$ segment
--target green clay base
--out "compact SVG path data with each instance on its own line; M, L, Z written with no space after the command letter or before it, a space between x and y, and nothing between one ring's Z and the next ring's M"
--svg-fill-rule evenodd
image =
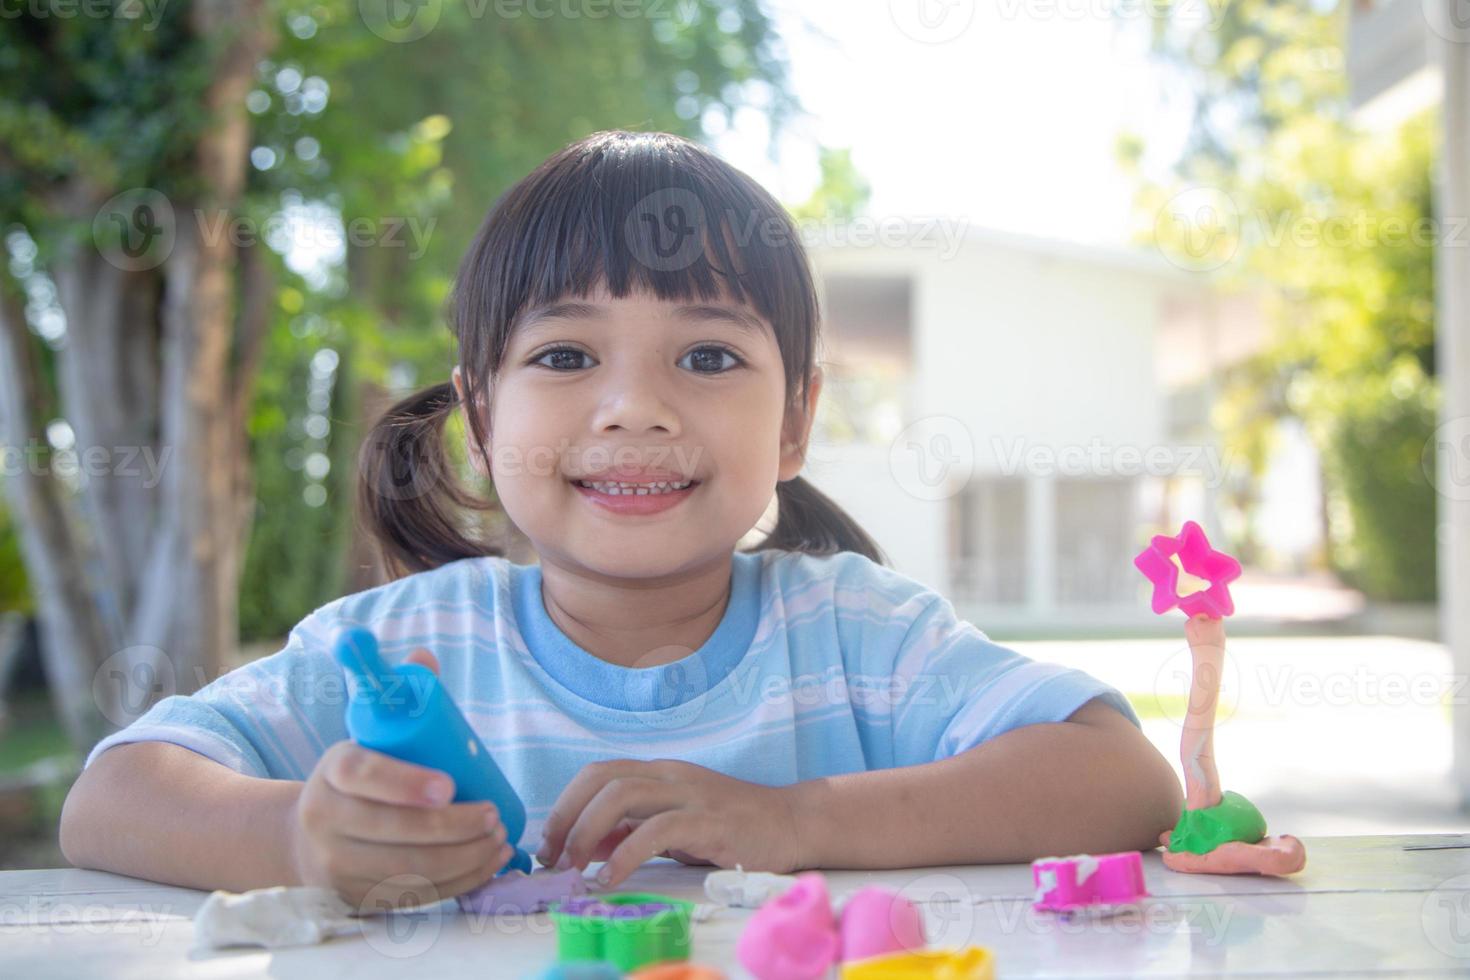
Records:
M1224 791L1219 805L1193 810L1186 807L1170 836L1168 847L1169 852L1209 853L1224 843L1235 841L1254 844L1266 836L1266 822L1259 810L1246 798L1234 791Z

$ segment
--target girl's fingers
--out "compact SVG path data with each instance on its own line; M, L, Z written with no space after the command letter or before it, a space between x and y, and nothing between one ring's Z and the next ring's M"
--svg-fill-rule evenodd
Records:
M576 774L559 795L543 825L543 842L535 857L544 865L552 865L561 856L568 832L578 820L587 804L612 780L627 776L646 775L654 771L650 763L627 759L598 761L587 765Z
M443 806L453 799L454 781L445 773L402 761L345 740L330 747L317 765L327 783L339 793L397 805Z
M489 882L510 860L512 853L507 847L486 867L468 873L437 885L441 898L452 898Z
M419 648L412 651L406 658L406 662L419 664L427 667L437 676L440 672L440 665L434 654L425 648Z
M441 890L445 884L467 876L483 874L485 879L502 868L508 859L500 856L507 845L496 838L483 838L478 841L456 844L413 844L399 845L363 842L344 837L336 842L334 858L349 874L383 883L398 875L425 879Z
M629 836L636 827L640 821L623 820L617 827L598 843L589 857L589 861L605 861L621 842Z
M585 868L596 846L626 819L647 820L665 811L678 808L686 802L690 790L684 785L646 777L625 777L610 781L588 803L567 835L564 852L571 865Z
M436 808L394 805L356 797L338 797L343 801L338 832L342 836L370 843L409 844L440 844L467 843L498 834L503 838L506 831L493 804L480 802L453 804Z
M667 810L644 821L616 848L599 873L597 880L606 887L615 887L646 861L665 852L678 851L684 854L687 849L699 849L699 842L691 839L687 829L691 824L681 811Z

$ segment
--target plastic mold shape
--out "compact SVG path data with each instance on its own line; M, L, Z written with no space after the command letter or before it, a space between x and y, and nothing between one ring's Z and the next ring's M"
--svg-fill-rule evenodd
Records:
M820 873L808 872L797 876L796 883L754 912L744 929L737 944L737 958L757 980L816 980L825 976L839 955L840 938L825 879Z
M1066 912L1081 910L1104 910L1136 903L1149 895L1144 881L1141 852L1134 851L1107 854L1041 858L1031 864L1036 891L1035 908L1043 911Z
M1227 585L1241 575L1241 564L1234 558L1211 547L1201 527L1193 521L1186 521L1177 536L1157 535L1152 537L1150 545L1134 558L1134 564L1153 584L1152 611L1162 615L1177 606L1189 617L1203 614L1213 618L1223 618L1234 614L1234 605ZM1182 597L1177 592L1180 565L1186 572L1209 582L1208 588ZM1177 555L1179 566L1172 560Z
M549 911L557 932L559 963L570 965L586 961L607 961L622 970L628 971L663 962L688 960L690 954L692 902L652 893L614 893L593 897L589 896L554 904Z
M987 948L975 946L954 949L941 949L885 955L843 964L841 973L842 980L994 980L994 959Z

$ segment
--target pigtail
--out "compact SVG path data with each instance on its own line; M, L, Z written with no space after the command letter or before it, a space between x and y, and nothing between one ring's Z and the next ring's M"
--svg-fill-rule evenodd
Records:
M463 558L501 555L500 548L468 537L457 516L457 508L480 512L497 506L465 490L454 477L443 443L443 426L458 404L452 383L446 382L427 387L389 407L364 440L359 456L358 508L360 522L374 541L387 572L393 578L433 568Z
M826 556L844 551L856 552L879 564L888 565L888 560L874 539L851 517L832 500L800 476L777 483L777 521L770 533L753 551L779 549Z

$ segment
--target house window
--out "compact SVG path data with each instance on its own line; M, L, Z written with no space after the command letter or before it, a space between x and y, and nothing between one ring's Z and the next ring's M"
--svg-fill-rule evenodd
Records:
M1131 478L1115 479L1062 479L1056 483L1056 598L1061 603L1102 603L1131 600L1135 595L1137 574L1131 562L1134 542L1133 534L1138 524L1139 481Z
M970 481L961 492L951 498L951 551L953 588L957 596L974 602L992 604L1022 604L1026 597L1026 497L1024 480L1017 478L978 478Z

